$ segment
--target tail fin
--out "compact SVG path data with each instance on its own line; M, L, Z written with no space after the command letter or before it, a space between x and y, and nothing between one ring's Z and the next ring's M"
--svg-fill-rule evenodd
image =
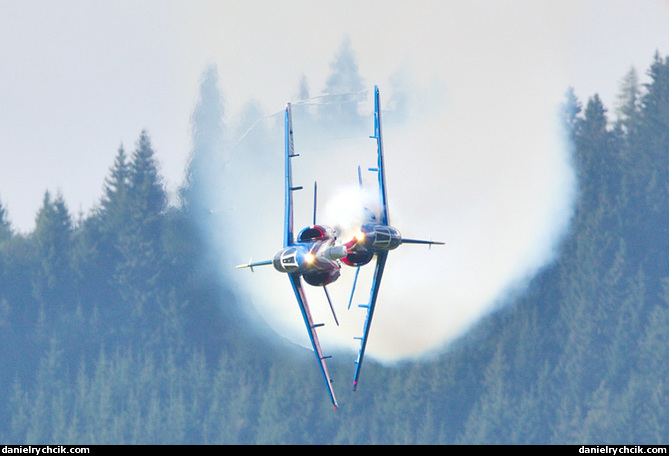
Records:
M326 287L327 286L323 286L323 289L325 293L327 299L335 322L338 327L339 325L339 324L329 293Z
M356 271L350 297L348 305L348 309L350 309L350 308L353 298L360 270L360 266L359 265L356 269Z
M316 225L317 204L317 183L315 180L314 185L314 194L313 213L313 225Z

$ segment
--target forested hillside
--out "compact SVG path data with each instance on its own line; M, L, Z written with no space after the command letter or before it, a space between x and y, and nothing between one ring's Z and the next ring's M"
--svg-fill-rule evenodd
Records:
M46 192L33 233L21 234L12 229L11 214L0 208L0 442L20 444L53 443L89 444L178 443L194 444L239 443L443 444L498 443L667 443L669 439L669 72L669 58L657 55L647 71L649 83L641 85L634 69L622 78L618 105L607 109L596 94L584 103L569 90L564 105L564 121L573 142L573 158L580 188L571 227L555 262L544 268L531 282L526 292L485 320L447 352L428 362L409 362L390 368L367 361L364 385L355 393L338 388L341 410L332 411L309 351L257 336L247 328L238 300L218 275L194 222L190 175L180 205L169 206L149 135L143 131L131 152L120 147L103 186L103 195L94 212L75 218L60 195ZM332 371L350 375L350 360L334 358ZM336 383L347 386L349 378L335 374Z

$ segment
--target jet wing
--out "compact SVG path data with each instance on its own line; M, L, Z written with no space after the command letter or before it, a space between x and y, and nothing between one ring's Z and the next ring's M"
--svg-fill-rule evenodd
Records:
M382 277L388 254L388 250L384 250L376 253L377 259L369 301L368 305L361 305L360 307L367 308L367 312L362 337L358 338L361 342L359 353L357 358L353 384L353 390L356 390L364 357L374 312L379 292ZM374 96L375 98L374 119L375 123L374 130L374 135L370 137L376 139L378 160L377 167L369 170L378 172L380 209L379 218L380 225L389 226L389 217L386 184L384 162L384 156L381 121L380 96L378 86L375 86ZM438 244L444 244L443 242L411 239L401 239L402 243L413 244L425 244L429 245ZM354 283L351 295L352 300L359 268L354 279Z
M293 187L292 182L292 173L291 158L298 156L294 151L292 118L291 106L289 102L286 107L285 116L285 205L284 228L284 247L292 245L294 241L293 226L293 202L292 193L293 191L302 189L302 187Z
M332 385L332 380L329 374L325 360L329 357L324 356L322 351L316 331L317 327L322 326L322 324L316 325L313 322L307 302L305 293L302 287L300 276L296 274L288 274L305 323L307 328L314 352L316 354L321 372L324 378L330 397L335 409L339 408L337 402Z
M375 85L374 90L374 135L370 137L377 140L377 169L369 169L378 173L380 209L379 218L379 222L384 225L389 225L389 218L384 163L380 100L379 88ZM378 253L369 302L367 305L361 305L360 307L367 308L367 312L362 337L358 338L361 342L359 353L357 358L353 384L353 390L356 390L363 361L377 299L388 253L388 251Z
M367 312L362 337L358 338L361 342L360 348L357 360L355 361L356 366L353 383L353 390L356 390L359 378L372 321L381 281L387 258L389 252L378 253L373 280L372 288L368 305L361 305L361 307L367 307Z
M374 121L375 119L374 135L370 138L375 138L377 142L377 146L378 162L376 171L378 172L380 204L380 216L379 220L382 224L389 225L389 220L386 185L384 165L383 146L380 106L380 96L378 86L374 87L375 104Z

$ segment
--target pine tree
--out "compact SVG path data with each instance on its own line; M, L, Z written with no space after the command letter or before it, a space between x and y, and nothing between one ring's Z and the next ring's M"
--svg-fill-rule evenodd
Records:
M633 218L639 239L648 247L648 265L644 269L646 273L656 272L658 278L669 275L669 265L667 265L665 252L669 251L669 177L669 102L669 56L662 59L657 53L648 73L652 81L645 85L646 91L642 99L641 124L636 135L633 139L636 151L635 155L630 157L629 165L635 162L634 168L638 169L635 175L638 190L632 203L637 206Z
M166 208L167 198L162 180L159 174L158 165L150 139L146 131L142 131L130 164L128 178L128 203L130 207L131 215L130 222L144 239L153 239L160 230L160 219Z
M641 103L642 91L637 72L635 68L631 67L621 81L620 91L617 97L617 104L615 110L617 117L617 124L620 125L625 134L629 134L635 129L638 124L641 110Z
M584 113L584 118L580 125L576 139L577 151L577 157L579 161L579 172L582 173L581 178L583 204L586 211L598 204L602 198L612 203L619 192L621 165L621 156L619 146L615 140L615 136L609 131L606 110L599 96L597 94L588 101Z
M575 94L574 88L570 86L565 95L565 100L561 107L561 114L563 127L570 137L569 139L573 141L573 137L577 132L580 118L578 117L582 110L582 105Z
M9 222L7 211L3 205L0 200L0 245L5 241L9 240L14 235L12 230L10 220Z
M511 412L511 405L505 382L507 370L502 347L498 347L492 359L486 369L483 384L483 393L467 419L463 433L459 440L462 444L495 444L508 443L509 434L504 432L507 415Z
M362 92L365 87L349 37L345 37L330 67L331 73L326 82L326 87L323 92L328 96L328 100L320 109L321 122L324 126L343 125L360 129L362 125L366 126L358 112L357 103L362 100Z
M638 371L641 381L646 383L644 403L647 425L647 434L653 443L660 443L669 436L669 366L666 361L669 357L669 278L665 278L662 285L663 291L662 296L651 310L643 335L639 338Z
M127 203L129 179L129 166L123 145L121 145L118 150L114 163L109 175L105 180L100 208L103 230L107 234L118 233L128 221L127 213L128 215Z
M47 313L47 317L51 319L59 312L75 309L76 305L73 284L73 275L71 259L71 247L73 228L71 218L62 196L59 193L54 201L47 190L43 200L43 204L36 217L36 226L31 238L36 248L37 262L36 278L33 287L33 292Z
M127 222L118 232L118 247L120 258L115 275L120 293L122 307L120 311L123 318L131 318L133 324L124 329L145 340L154 340L159 323L159 305L168 295L167 284L161 282L161 275L164 269L164 258L162 254L164 220L167 198L157 166L157 162L147 133L143 131L140 136L129 167L126 203Z
M630 443L624 437L625 428L621 425L624 419L624 414L621 413L622 405L617 397L613 398L611 392L603 383L595 390L587 404L587 411L583 420L579 441L590 444L598 444L615 443L619 444Z
M223 123L224 109L223 97L218 87L218 73L215 66L211 66L203 73L200 85L199 99L191 119L193 148L189 160L187 171L186 181L181 191L182 202L187 210L193 211L196 217L200 217L202 213L208 212L211 208L207 190L214 186L211 180L210 168L219 164L221 159L220 154L225 150L224 143L224 127Z
M4 291L11 279L8 277L10 272L7 266L8 260L5 245L13 236L9 222L6 217L6 212L0 201L0 328L7 324L8 324L9 308Z

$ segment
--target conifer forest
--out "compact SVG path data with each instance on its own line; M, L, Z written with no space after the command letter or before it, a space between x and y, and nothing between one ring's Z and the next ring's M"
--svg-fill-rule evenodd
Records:
M521 294L486 318L435 359L386 366L366 359L364 388L354 393L340 387L342 408L332 411L310 351L262 336L248 329L243 307L230 284L219 277L196 223L198 174L191 172L180 190L178 204L168 199L149 133L140 130L135 145L118 147L97 206L87 214L74 215L59 192L46 191L32 232L20 233L12 226L11 211L0 205L0 442L18 444L666 444L669 439L669 58L657 53L646 70L648 83L640 83L635 68L621 78L617 106L604 106L597 93L582 101L568 87L560 113L571 140L571 152L578 184L574 213L555 260L540 270ZM350 359L327 361L345 375L350 374ZM347 386L349 379L336 376L337 385ZM207 159L193 155L191 164Z

